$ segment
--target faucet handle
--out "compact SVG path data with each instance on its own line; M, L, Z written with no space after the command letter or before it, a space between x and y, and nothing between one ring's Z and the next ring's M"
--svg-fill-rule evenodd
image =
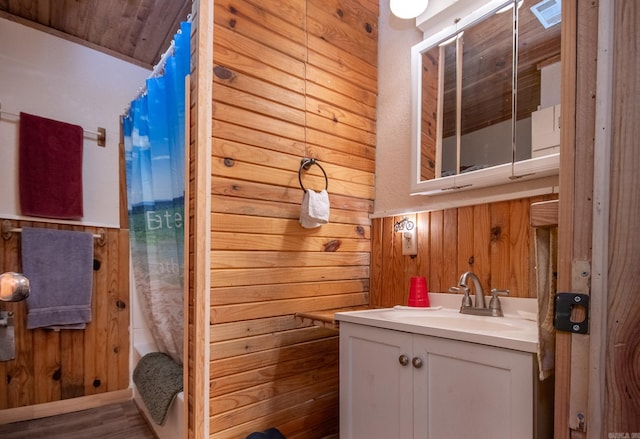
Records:
M510 290L505 290L497 289L493 288L491 292L492 297L489 304L489 308L492 309L501 310L501 305L499 300L498 295L505 295L503 296L509 295Z
M449 288L449 292L454 293L460 293L464 294L463 298L462 299L462 306L465 307L471 307L472 305L471 297L469 295L469 288L465 286L455 286Z

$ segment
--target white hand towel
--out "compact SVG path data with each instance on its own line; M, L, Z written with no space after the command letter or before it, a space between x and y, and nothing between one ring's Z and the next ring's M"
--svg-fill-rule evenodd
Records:
M315 228L320 226L329 222L330 210L329 198L326 190L322 190L321 192L316 192L306 188L301 207L300 224L305 228Z

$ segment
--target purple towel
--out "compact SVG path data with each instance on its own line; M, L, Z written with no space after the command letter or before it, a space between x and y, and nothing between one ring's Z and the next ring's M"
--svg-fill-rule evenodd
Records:
M79 126L40 117L20 112L19 165L19 190L21 211L22 215L62 219L78 219L83 217L82 166L83 154L83 129Z
M79 329L92 319L91 304L93 273L93 237L91 233L41 228L30 228L24 227L22 231L22 271L29 278L31 289L27 302L28 309L27 320L27 329L58 326L62 329Z

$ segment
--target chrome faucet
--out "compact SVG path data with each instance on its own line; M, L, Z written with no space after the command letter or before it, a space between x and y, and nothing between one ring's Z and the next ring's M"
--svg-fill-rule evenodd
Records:
M467 314L487 316L494 316L498 317L503 316L503 312L501 306L498 295L508 295L509 291L505 290L491 289L492 298L489 303L489 308L486 305L483 288L479 279L473 272L466 272L461 275L457 286L449 288L449 291L455 293L463 293L462 306L461 304L460 313ZM469 279L472 281L475 295L475 300L473 303L470 296Z
M472 272L466 272L461 275L459 282L459 285L464 287L469 288L468 281L470 279L472 280L474 287L475 297L474 308L479 308L483 309L486 308L484 293L481 283L478 277Z

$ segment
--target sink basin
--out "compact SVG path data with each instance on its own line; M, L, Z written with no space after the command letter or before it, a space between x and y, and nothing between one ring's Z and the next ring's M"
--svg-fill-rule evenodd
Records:
M415 333L478 343L530 352L537 352L537 327L536 322L521 318L516 315L510 315L503 317L479 316L459 313L459 308L414 308L402 307L400 308L389 308L337 313L336 318L340 321L357 323Z
M452 315L440 313L418 313L406 314L400 311L390 311L381 315L380 317L403 322L410 324L425 325L441 328L448 328L456 330L487 331L503 331L524 330L523 326L516 324L512 322L503 320L499 317L486 317L482 316Z
M407 311L395 310L386 310L379 313L379 318L408 323L406 324L424 325L441 328L457 330L482 331L482 332L523 330L530 325L514 322L510 319L502 317L474 316L461 314L452 310L434 311L426 311L415 310Z

